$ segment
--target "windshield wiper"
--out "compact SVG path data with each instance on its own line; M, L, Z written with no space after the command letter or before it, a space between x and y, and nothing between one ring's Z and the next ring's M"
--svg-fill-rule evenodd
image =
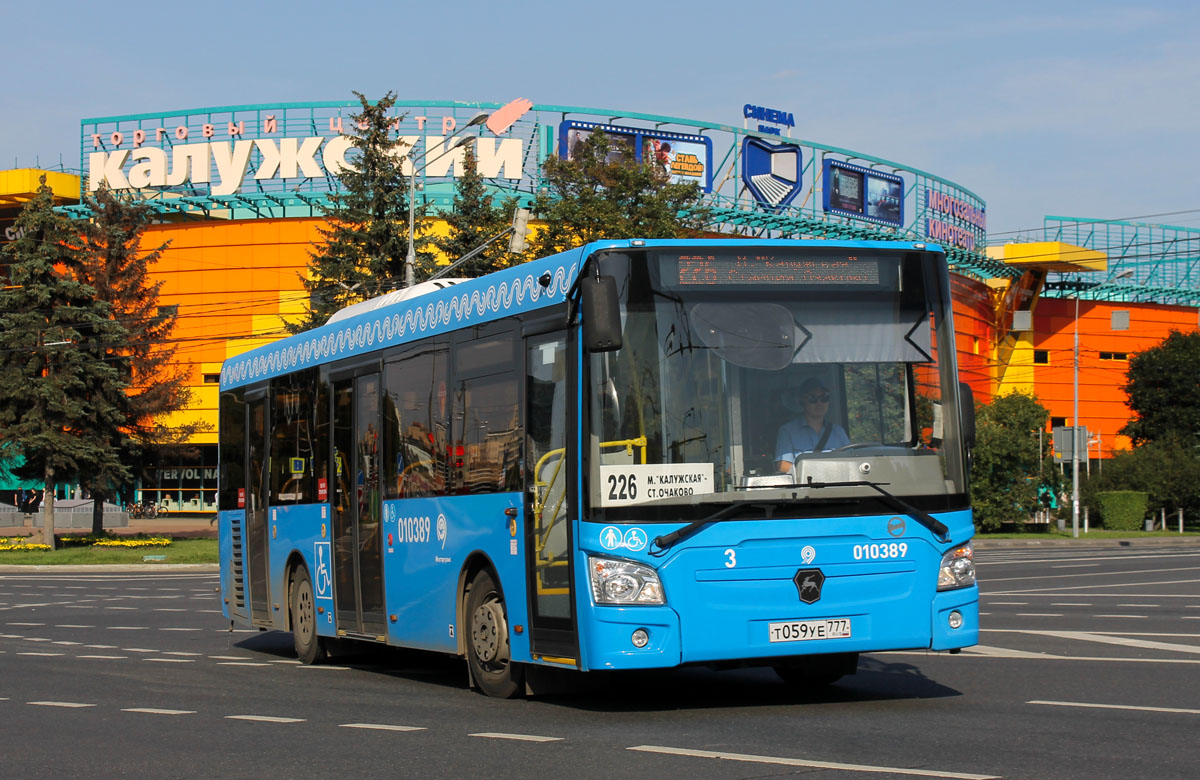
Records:
M810 476L806 482L798 483L796 487L812 488L816 489L830 487L869 487L875 490L883 497L884 503L899 511L903 512L937 535L940 542L949 542L949 530L946 525L930 514L913 506L907 502L885 490L882 485L890 483L879 483L868 481L824 482L814 482Z
M756 508L764 510L769 518L774 508L773 504L755 503L733 503L705 518L693 522L675 531L656 537L652 542L652 546L657 547L660 551L664 551L679 541L690 536L705 526L725 519L739 510L750 508Z

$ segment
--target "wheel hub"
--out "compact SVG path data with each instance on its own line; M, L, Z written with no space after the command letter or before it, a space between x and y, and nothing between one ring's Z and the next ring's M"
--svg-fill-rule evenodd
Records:
M496 604L484 604L477 608L472 621L472 642L476 657L487 664L496 661L499 654L499 640L500 634L499 627L503 621Z

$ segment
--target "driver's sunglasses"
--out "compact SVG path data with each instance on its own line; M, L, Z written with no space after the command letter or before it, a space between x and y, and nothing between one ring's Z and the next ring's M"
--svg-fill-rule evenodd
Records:
M809 403L828 403L830 400L830 395L827 393L814 393L805 397L805 401Z

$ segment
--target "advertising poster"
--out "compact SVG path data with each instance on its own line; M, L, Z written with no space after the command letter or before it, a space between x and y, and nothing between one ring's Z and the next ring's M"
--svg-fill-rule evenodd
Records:
M863 177L862 173L833 166L830 176L830 209L852 212L860 215L864 213L863 200Z
M867 179L867 216L882 221L897 224L901 223L902 183L898 181L893 181L872 176Z
M665 170L673 183L695 183L705 192L711 191L711 140L703 136L674 133L637 128L572 121L564 121L560 127L560 155L566 159L575 159L578 149L593 132L604 132L610 140L610 149L606 159L609 163L632 159L644 164L657 164Z
M904 183L900 176L838 160L826 159L823 164L824 193L823 204L825 211L841 215L899 227L903 226Z

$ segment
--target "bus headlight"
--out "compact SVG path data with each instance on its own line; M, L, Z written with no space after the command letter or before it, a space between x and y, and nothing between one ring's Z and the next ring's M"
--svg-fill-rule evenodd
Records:
M972 546L969 542L945 553L942 559L938 577L937 591L941 591L967 587L976 583L976 577Z
M661 605L665 603L663 589L657 573L654 569L630 561L594 556L589 556L588 560L590 579L594 601L598 604L623 605Z

